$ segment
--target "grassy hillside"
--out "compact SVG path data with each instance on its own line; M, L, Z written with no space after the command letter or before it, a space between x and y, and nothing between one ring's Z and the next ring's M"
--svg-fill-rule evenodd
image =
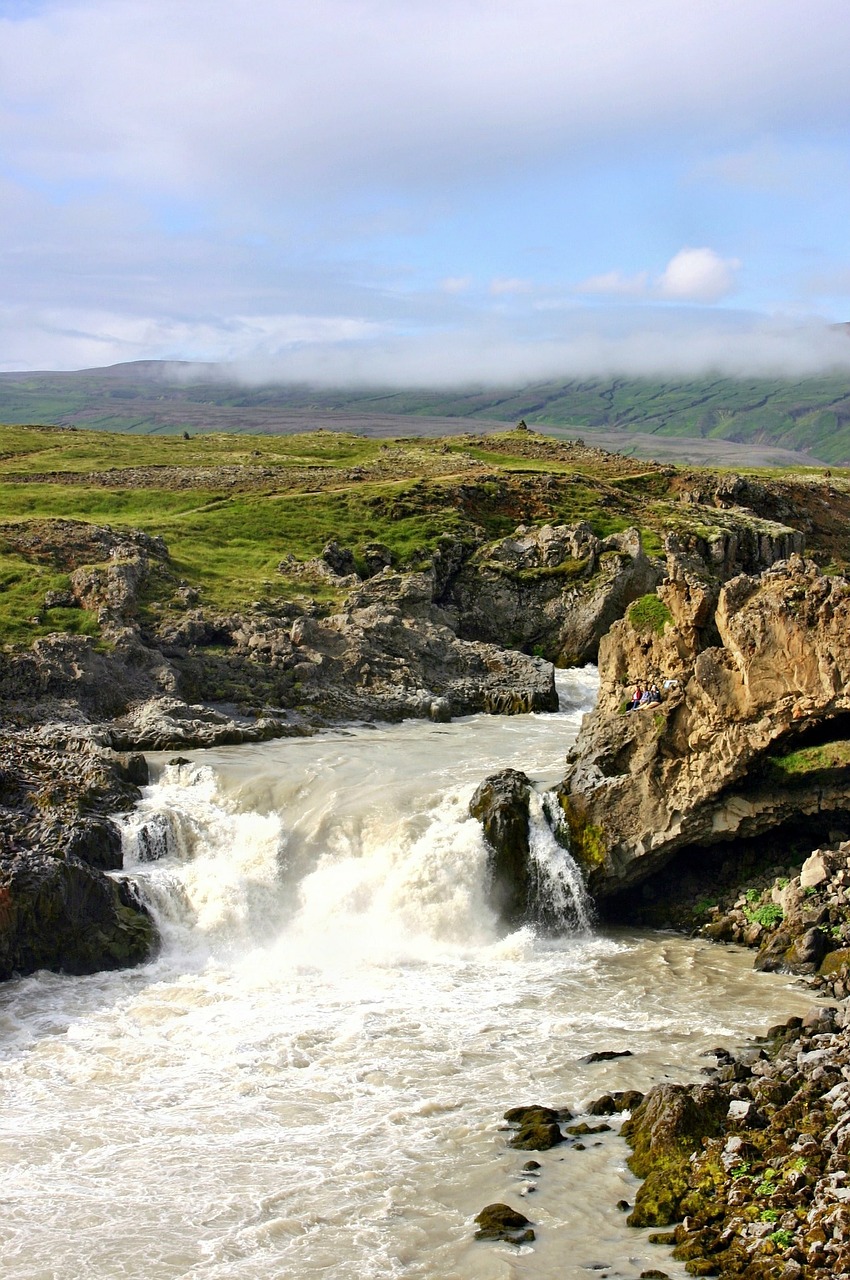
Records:
M511 424L523 418L531 425L623 433L624 441L632 434L736 442L750 446L769 445L810 454L812 458L830 464L850 464L850 377L830 376L791 382L763 379L708 378L677 382L630 379L557 381L501 390L432 391L379 389L333 390L287 385L245 386L223 380L216 367L139 362L102 369L63 373L0 374L0 422L45 423L145 434L206 431L261 432L298 432L324 424L372 435L408 434L441 435L468 429L470 419L484 428Z
M387 440L325 431L299 435L133 436L75 429L0 426L0 641L20 642L57 630L96 630L92 615L61 607L45 607L45 594L65 590L76 563L57 548L50 521L73 520L138 529L165 538L175 571L206 607L238 610L260 600L270 610L305 594L329 608L335 601L333 584L304 577L301 567L333 538L363 558L371 541L386 544L398 565L411 567L425 562L442 534L488 540L511 532L519 524L588 522L600 536L637 524L649 551L659 553L666 530L722 527L725 512L693 503L693 490L713 485L710 473L677 470L522 431L456 437ZM812 472L770 480L777 507L766 514L784 519L790 511L807 524L809 542L825 562L845 563L850 556L850 481L836 475L828 483ZM184 608L170 584L149 601L152 622L168 610Z

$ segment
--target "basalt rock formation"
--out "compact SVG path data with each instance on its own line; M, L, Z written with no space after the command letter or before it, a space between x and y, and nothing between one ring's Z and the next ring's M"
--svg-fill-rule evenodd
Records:
M143 756L119 757L93 739L44 729L3 733L0 784L0 979L46 967L81 974L138 963L149 958L158 944L155 925L130 880L103 872L121 870L121 836L108 814L131 809L139 797L138 785L148 778Z
M850 806L850 779L842 745L850 733L850 582L822 575L814 564L795 555L756 576L739 574L719 588L671 554L667 578L654 597L633 606L601 643L599 704L583 725L558 794L572 834L572 851L587 869L591 891L605 896L642 879L683 847L755 835L801 815L845 812ZM654 678L664 689L662 703L627 712L624 708L631 684Z

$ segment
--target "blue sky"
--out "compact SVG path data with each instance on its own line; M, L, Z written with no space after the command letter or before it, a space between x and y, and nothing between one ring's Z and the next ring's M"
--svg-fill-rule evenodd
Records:
M850 366L850 336L828 326L850 319L850 6L846 0L358 0L57 0L0 0L0 369L73 368L141 358L231 361L247 376L347 381L449 383L617 373L803 373Z

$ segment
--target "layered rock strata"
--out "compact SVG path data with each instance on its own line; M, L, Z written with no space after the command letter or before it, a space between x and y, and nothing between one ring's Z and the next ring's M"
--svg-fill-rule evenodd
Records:
M645 878L683 847L752 836L804 815L845 812L850 806L850 787L841 749L828 767L820 757L806 757L805 749L850 738L850 584L843 578L822 576L814 564L795 555L757 576L739 575L718 588L671 554L666 578L654 596L633 606L600 643L600 694L597 708L584 722L558 794L572 833L574 855L585 865L592 893L607 895ZM626 712L630 686L650 680L662 686L661 703Z

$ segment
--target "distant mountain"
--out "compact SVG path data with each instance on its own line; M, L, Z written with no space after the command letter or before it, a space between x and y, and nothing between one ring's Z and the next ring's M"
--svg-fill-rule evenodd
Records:
M528 425L603 433L614 442L650 436L670 447L676 438L689 438L711 452L712 442L733 442L751 449L793 451L832 465L850 464L850 376L832 375L793 381L715 377L678 381L626 378L555 381L518 387L443 390L378 388L332 389L286 384L248 385L235 381L219 366L169 362L143 361L65 373L36 372L0 374L0 422L54 424L139 433L187 431L286 432L329 426L372 434L442 434L525 420Z

